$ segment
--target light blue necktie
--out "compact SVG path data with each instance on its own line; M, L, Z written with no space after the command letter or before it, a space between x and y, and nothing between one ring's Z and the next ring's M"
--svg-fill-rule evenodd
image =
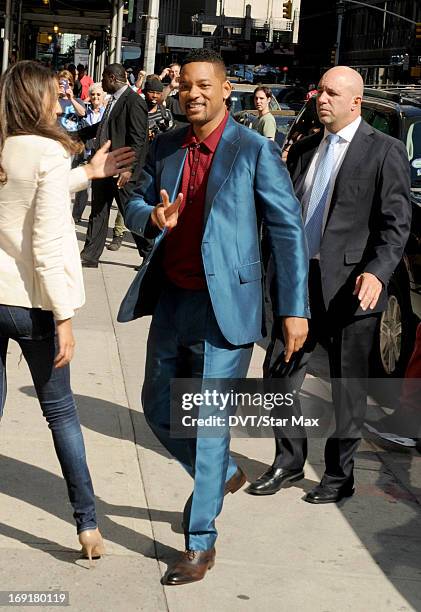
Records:
M319 253L322 235L323 223L324 214L330 185L330 181L335 162L334 153L334 145L339 141L340 137L335 134L329 134L326 139L326 145L315 174L305 221L305 228L310 258L314 257Z

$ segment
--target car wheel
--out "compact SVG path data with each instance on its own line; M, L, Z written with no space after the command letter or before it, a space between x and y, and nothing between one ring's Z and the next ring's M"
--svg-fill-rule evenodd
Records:
M379 348L381 363L383 369L386 375L390 376L394 374L397 369L401 357L402 347L402 329L403 325L402 318L402 310L397 296L392 293L388 296L387 309L383 312L380 323L379 338Z
M414 337L414 322L410 302L404 299L401 284L403 279L393 277L389 283L387 306L381 317L373 354L372 375L391 378L403 376L412 348Z

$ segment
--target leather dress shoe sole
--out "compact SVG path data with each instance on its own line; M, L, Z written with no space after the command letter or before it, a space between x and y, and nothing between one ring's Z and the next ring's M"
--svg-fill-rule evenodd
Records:
M328 497L314 497L311 495L311 491L304 497L304 501L308 503L314 504L318 504L337 503L343 499L348 498L354 495L356 489L352 488L351 490L346 490L337 492L337 495Z
M81 262L82 267L89 268L98 268L98 262L94 261L86 260L82 259Z
M282 478L279 484L272 488L268 487L269 488L255 489L253 487L253 483L245 490L249 494L259 496L268 495L272 495L278 492L283 488L287 486L304 478L304 471L301 471L300 473L282 477Z

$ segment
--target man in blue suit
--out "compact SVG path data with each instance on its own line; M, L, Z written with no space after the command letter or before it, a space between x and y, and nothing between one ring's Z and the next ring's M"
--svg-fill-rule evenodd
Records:
M130 230L147 238L155 238L154 248L137 275L121 305L118 320L128 321L147 314L153 314L148 341L145 378L142 395L145 418L160 441L194 479L194 490L185 507L183 521L187 549L163 577L163 584L178 585L200 580L214 563L216 534L215 520L221 510L224 495L238 490L245 483L245 476L229 454L229 432L215 437L198 435L193 439L182 439L170 436L170 380L175 378L238 379L247 376L253 345L265 335L260 234L262 219L267 230L276 270L274 291L277 298L275 316L282 319L281 325L286 338L285 360L302 347L308 331L307 270L308 258L299 205L277 147L273 142L238 124L227 113L225 103L231 92L222 58L211 50L194 50L185 60L180 75L180 100L190 125L157 137L153 143L139 185L126 208L125 223Z

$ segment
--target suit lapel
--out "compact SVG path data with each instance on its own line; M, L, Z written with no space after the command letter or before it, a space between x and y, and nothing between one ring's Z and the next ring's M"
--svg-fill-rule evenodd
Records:
M358 176L360 172L364 167L366 157L361 155L361 151L367 151L371 141L371 136L373 129L363 120L362 120L347 150L340 169L336 178L327 219L328 223L336 203L338 193L342 193L346 192L346 185L351 176Z
M223 187L228 178L240 148L239 145L240 136L238 127L234 119L229 117L220 141L214 155L208 179L205 203L204 218L204 229L214 201L218 193Z
M119 116L128 96L129 88L127 88L123 93L117 100L110 113L110 121L115 118Z
M188 149L181 147L184 141L189 128L187 126L186 128L180 129L171 141L171 151L165 156L160 181L160 189L167 189L171 203L177 197L181 182L184 165ZM169 145L169 141L167 139L167 146Z

